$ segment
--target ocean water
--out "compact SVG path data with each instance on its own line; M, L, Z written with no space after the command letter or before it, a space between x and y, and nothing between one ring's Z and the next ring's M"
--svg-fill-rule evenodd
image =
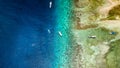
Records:
M49 6L49 2L51 1L53 2L53 6L55 3L55 1L53 0L0 0L0 68L53 68L54 60L55 60L54 55L54 45L53 39L54 41L55 25L56 27L54 11L55 10L55 6L54 5L50 10ZM48 32L48 28L51 32L51 33Z
M57 7L55 11L57 11L55 13L57 17L56 18L55 34L55 36L54 41L55 39L54 44L54 51L55 57L54 68L70 68L68 66L69 56L67 54L68 49L70 45L69 46L70 38L69 40L70 31L69 33L70 29L70 24L71 26L70 18L71 6L70 8L71 4L71 1L69 0L59 0L55 1L57 5L56 4Z

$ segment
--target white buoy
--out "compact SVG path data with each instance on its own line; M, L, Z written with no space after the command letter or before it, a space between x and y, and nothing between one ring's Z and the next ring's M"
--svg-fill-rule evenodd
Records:
M58 32L61 37L62 35L62 34L59 30Z
M48 33L51 33L50 29L48 29Z
M49 8L52 8L52 1L50 1L49 4Z

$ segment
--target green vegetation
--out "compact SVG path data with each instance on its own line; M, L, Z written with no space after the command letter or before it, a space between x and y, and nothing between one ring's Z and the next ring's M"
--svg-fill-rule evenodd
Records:
M117 16L112 15L114 16L109 16L105 19L108 20L115 20L116 18L115 17Z
M89 43L91 45L95 45L102 42L107 41L109 41L115 37L115 35L110 35L109 33L110 31L104 28L99 28L95 29L92 29L87 32L89 32L89 36L96 36L96 38L94 39L90 39L92 38L87 39L87 43Z
M97 8L99 7L97 6L100 6L104 4L104 0L89 0L90 6L92 8L89 8L93 10L92 11Z
M107 53L105 58L106 58L108 68L120 68L120 40L118 40L116 41L111 43L110 46L109 52Z
M117 16L120 16L120 5L118 5L114 7L109 11L109 14L107 18L107 19L111 20L115 20L116 15Z

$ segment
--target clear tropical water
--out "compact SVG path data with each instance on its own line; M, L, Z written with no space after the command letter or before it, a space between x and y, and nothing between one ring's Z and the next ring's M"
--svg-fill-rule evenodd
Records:
M53 47L54 33L55 33L54 29L56 25L55 20L54 9L55 11L55 6L53 6L50 10L49 5L50 0L0 0L0 68L53 68L54 54L54 45ZM48 33L48 29L52 30L51 31L51 33ZM54 2L56 1L52 0L53 4L56 3Z

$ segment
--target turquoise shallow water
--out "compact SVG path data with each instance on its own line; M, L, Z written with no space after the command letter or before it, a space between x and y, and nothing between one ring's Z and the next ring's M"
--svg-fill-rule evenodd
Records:
M54 41L54 45L55 49L54 48L55 59L54 68L67 68L68 55L67 57L66 53L67 49L69 46L69 40L68 33L70 25L69 14L70 16L69 12L70 14L70 0L57 0L56 3L57 9L56 7L56 12L55 13L57 17L56 20L55 34L54 38L55 37ZM59 32L63 33L62 34L62 36L59 35Z

